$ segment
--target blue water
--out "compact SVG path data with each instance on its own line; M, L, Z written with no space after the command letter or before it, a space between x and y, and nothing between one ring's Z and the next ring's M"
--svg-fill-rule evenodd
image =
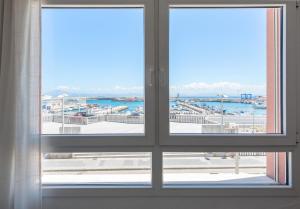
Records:
M129 102L123 101L105 100L87 100L87 104L96 104L100 106L101 107L109 107L124 106L128 106L128 109L124 111L134 111L139 107L144 107L144 103L143 101L139 101Z
M236 103L228 103L224 102L223 105L223 110L227 113L247 114L264 115L266 114L266 109L254 109L252 104ZM101 106L99 107L106 107L125 106L123 105L128 106L128 109L124 111L134 111L139 107L143 107L145 102L141 101L137 101L129 102L123 101L103 100L87 100L88 105L89 104L96 104ZM193 103L196 104L200 106L205 105L208 107L218 110L221 110L221 102L197 102ZM177 104L174 101L170 101L170 106Z

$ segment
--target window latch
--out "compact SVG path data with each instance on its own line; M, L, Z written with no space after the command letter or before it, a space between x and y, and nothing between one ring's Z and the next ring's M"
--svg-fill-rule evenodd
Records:
M149 76L147 77L148 79L148 86L151 87L153 86L154 78L154 71L153 67L150 67L149 70Z

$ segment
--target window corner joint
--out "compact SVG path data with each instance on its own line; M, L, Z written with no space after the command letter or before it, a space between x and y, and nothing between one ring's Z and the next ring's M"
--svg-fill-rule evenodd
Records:
M296 135L296 144L299 144L300 142L300 134L297 130Z

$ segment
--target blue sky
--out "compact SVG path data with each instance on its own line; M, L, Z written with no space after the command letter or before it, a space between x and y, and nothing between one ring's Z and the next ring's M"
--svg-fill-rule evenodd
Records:
M82 94L88 93L101 96L108 95L139 96L143 94L144 72L144 52L143 9L131 9L44 9L42 15L42 47L43 91L45 95L57 90ZM231 95L238 95L246 91L259 95L265 95L266 73L266 9L170 9L170 86L172 95L178 94L190 96L214 96L220 93Z

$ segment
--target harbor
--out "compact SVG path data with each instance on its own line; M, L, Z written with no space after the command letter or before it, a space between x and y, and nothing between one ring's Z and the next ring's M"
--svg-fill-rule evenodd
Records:
M65 133L69 134L90 133L144 133L145 116L144 111L144 99L140 97L123 97L119 98L99 97L66 97L44 98L42 101L43 129L44 133L49 134ZM236 97L175 97L170 97L169 109L170 133L264 133L266 124L266 111L265 98L261 97L247 97L241 96L240 98ZM261 104L260 108L256 104Z

